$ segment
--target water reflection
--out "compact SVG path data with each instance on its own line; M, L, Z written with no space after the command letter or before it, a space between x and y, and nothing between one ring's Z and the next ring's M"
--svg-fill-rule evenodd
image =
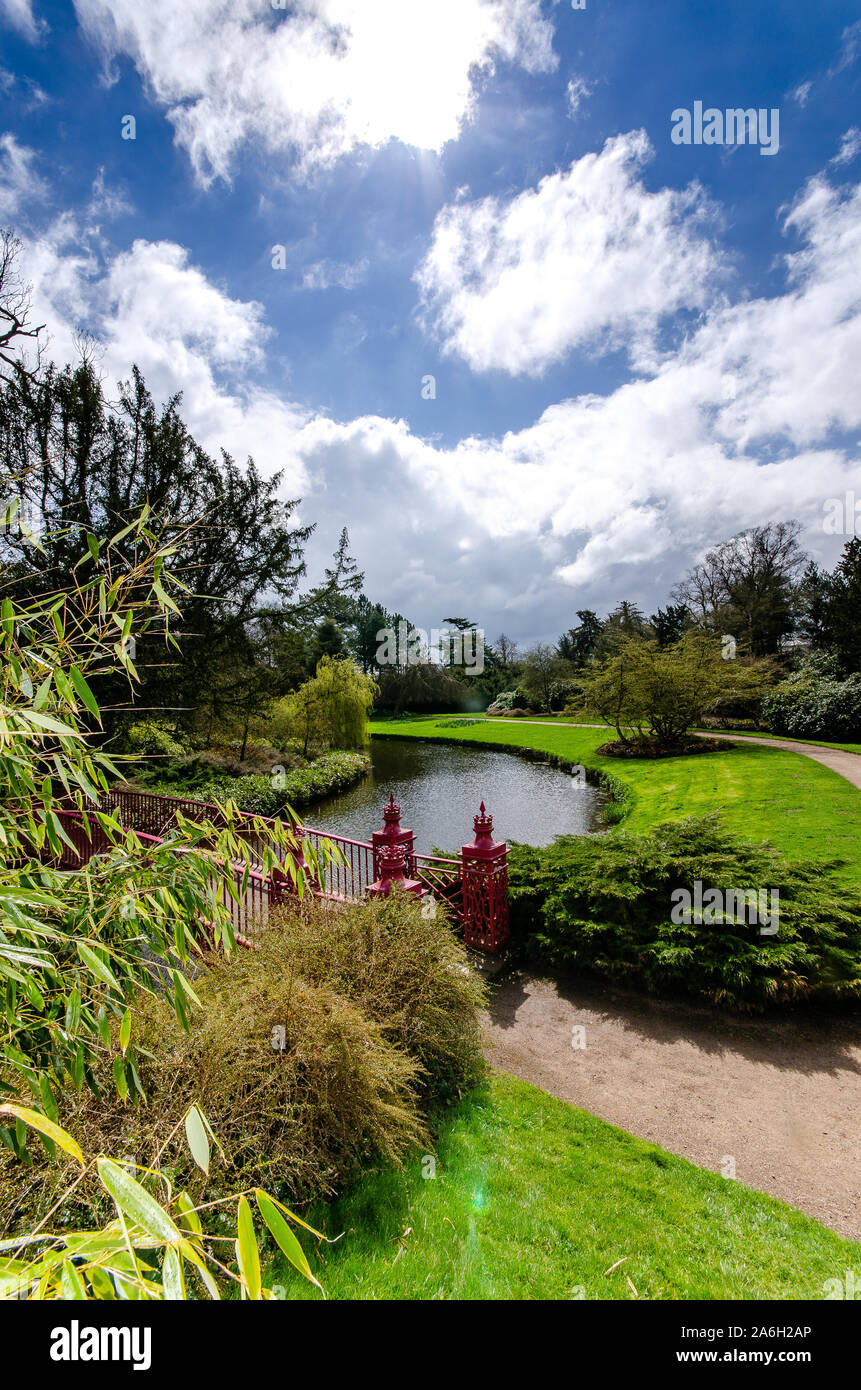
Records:
M428 741L371 739L372 772L350 791L314 804L303 815L310 826L361 840L368 840L372 831L382 828L382 806L392 792L402 808L402 824L415 832L417 852L430 853L433 847L458 852L461 844L472 839L472 819L482 800L494 818L494 837L544 846L558 834L582 834L596 828L604 793L591 786L577 787L565 772L496 750Z

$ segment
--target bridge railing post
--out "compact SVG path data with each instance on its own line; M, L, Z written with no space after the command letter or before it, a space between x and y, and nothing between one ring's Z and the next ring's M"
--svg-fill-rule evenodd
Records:
M420 881L406 877L406 849L404 845L396 843L382 847L379 851L380 868L379 879L366 888L366 896L373 898L378 897L387 897L395 888L412 896L420 897L425 893L424 887Z
M413 831L400 826L401 807L394 801L394 796L390 793L390 798L383 810L384 829L372 832L371 842L373 850L373 874L375 882L381 876L381 854L383 849L395 846L403 846L405 854L404 867L407 874L412 875L415 871L414 848L415 837Z
M490 953L499 952L509 939L508 878L507 843L492 840L493 820L482 801L479 814L474 817L475 839L461 848L463 894L464 940L468 946Z

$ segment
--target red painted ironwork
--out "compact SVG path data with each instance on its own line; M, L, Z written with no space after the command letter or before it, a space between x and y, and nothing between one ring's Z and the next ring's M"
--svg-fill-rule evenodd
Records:
M462 846L464 915L464 939L468 945L484 951L495 952L501 949L509 939L507 845L503 842L495 842L492 836L493 822L482 801L479 814L474 817L475 840Z
M383 810L384 829L372 833L371 841L374 852L373 868L375 881L381 875L381 856L383 849L397 845L405 847L405 864L408 872L412 873L412 860L414 848L414 835L412 830L400 826L401 807L396 803L391 793L389 801Z
M422 896L425 891L421 882L415 879L407 878L405 872L407 853L404 844L393 843L381 847L378 852L380 870L378 879L366 889L366 897L387 897L393 890L397 889L413 896Z
M385 883L402 882L411 894L429 893L447 905L469 946L483 951L496 952L508 941L507 845L492 839L493 822L483 806L474 820L475 840L462 848L460 860L415 853L413 832L400 826L400 808L391 797L383 812L384 829L373 833L370 844L294 823L293 828L300 841L299 860L305 866L302 841L312 850L319 869L309 883L315 897L334 902L347 902L382 893ZM178 812L190 820L221 825L224 821L217 807L188 799L117 789L106 794L99 808L114 815L124 827L134 831L142 843L159 843L176 828ZM222 889L237 938L249 939L265 922L269 910L294 890L292 880L280 869L264 876L258 866L233 865L239 902ZM95 855L110 851L110 841L94 817L69 808L58 812L75 851L64 845L58 866L71 869ZM331 860L320 849L328 842L340 852ZM255 846L248 816L252 853ZM255 818L273 826L272 818Z

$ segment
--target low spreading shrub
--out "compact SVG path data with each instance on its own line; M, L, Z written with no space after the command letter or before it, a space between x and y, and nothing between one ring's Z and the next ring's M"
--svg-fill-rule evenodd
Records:
M484 722L482 719L470 718L456 718L454 719L438 721L434 723L434 728L457 728L480 724Z
M861 997L861 897L823 870L822 864L790 863L775 849L743 842L724 829L716 816L659 825L646 834L619 833L611 836L560 837L548 848L512 846L509 866L512 933L524 953L545 962L658 991L683 993L741 1009L756 1009L801 999L848 1000ZM695 895L697 880L704 890L764 890L770 907L772 889L779 893L778 931L772 936L722 910L700 922L675 921L673 893L682 888Z

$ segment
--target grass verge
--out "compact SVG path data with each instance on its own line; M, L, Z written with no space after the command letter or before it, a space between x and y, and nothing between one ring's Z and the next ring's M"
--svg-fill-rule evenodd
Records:
M823 1299L825 1282L861 1268L861 1244L844 1239L792 1207L689 1163L505 1074L496 1074L489 1087L467 1097L442 1123L437 1144L436 1177L426 1177L428 1159L411 1161L403 1174L386 1171L367 1176L337 1201L310 1213L311 1222L330 1236L345 1232L340 1242L311 1255L312 1266L331 1299L606 1299ZM287 1266L277 1265L271 1277L291 1300L319 1296Z

